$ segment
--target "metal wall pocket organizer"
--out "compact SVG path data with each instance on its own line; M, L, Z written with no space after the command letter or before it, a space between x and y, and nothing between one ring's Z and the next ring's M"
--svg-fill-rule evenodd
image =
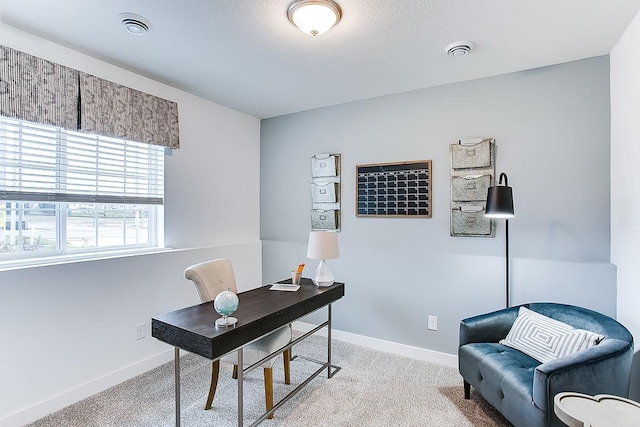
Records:
M340 226L341 193L340 174L341 169L340 160L340 154L316 154L311 159L312 180L310 187L312 204L311 215L311 225L312 230L329 230L340 231Z
M450 193L451 201L450 232L451 236L481 237L495 237L495 229L493 221L485 217L486 198L488 188L494 184L495 178L495 140L491 138L475 138L477 139L460 140L450 144Z

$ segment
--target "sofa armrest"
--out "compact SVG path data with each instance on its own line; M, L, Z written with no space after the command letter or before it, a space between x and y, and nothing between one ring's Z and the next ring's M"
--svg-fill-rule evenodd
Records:
M598 345L540 365L535 369L533 387L533 399L536 406L545 411L553 413L553 399L558 392L571 391L590 395L603 394L612 394L627 398L629 390L630 374L633 352L633 343L617 339L606 339Z
M519 307L514 307L505 309L464 319L461 321L459 334L459 345L461 346L469 343L496 342L506 337L518 314Z

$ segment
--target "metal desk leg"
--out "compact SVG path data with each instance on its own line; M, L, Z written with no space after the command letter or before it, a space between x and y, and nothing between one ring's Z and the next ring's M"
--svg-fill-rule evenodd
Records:
M331 370L331 330L332 328L331 321L332 313L331 315L332 310L332 306L330 303L328 306L328 322L327 327L328 335L327 333L328 338L327 349L327 378L331 378L332 377Z
M176 427L180 427L180 417L181 419L180 410L180 405L181 401L180 394L180 349L176 346L174 350L175 351L174 355L175 363L174 361L175 379L175 400L176 422Z
M327 335L328 339L327 344L327 376L330 380L341 368L337 366L332 365L331 360L332 335L331 333L332 329L332 305L330 304L328 305L327 328ZM335 369L331 372L331 367Z
M238 427L243 427L243 373L244 369L243 360L243 350L241 346L237 351L238 355L237 363L238 369L237 368L238 373L237 377L238 385L238 423Z

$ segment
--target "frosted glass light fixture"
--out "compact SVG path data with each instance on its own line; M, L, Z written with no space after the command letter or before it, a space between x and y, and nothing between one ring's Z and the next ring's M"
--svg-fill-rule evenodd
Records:
M340 21L341 15L341 10L338 4L331 0L297 0L290 4L287 14L290 21L293 24L305 33L314 36L322 34L329 30Z
M311 259L317 259L321 260L312 278L313 283L317 286L328 286L332 285L335 279L325 260L338 258L340 255L337 234L336 232L311 231L309 237L307 257Z

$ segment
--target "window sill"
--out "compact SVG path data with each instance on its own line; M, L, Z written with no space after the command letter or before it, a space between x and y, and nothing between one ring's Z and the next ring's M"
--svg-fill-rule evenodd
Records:
M67 264L118 258L159 253L171 251L173 248L143 248L124 250L97 252L81 254L61 255L0 262L0 272L30 268Z

